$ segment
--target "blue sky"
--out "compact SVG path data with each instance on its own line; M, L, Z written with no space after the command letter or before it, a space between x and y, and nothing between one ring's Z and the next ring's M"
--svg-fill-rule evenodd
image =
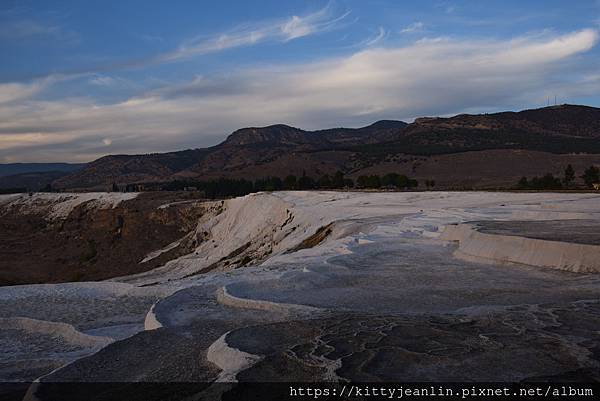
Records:
M599 1L348 1L200 1L20 1L0 0L0 162L37 161L89 161L106 154L158 152L215 145L237 128L283 123L307 129L366 125L381 118L410 120L420 116L512 110L543 106L548 96L561 102L600 106Z

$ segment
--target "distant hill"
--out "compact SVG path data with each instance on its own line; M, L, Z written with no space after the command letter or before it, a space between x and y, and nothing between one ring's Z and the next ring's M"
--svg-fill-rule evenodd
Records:
M85 163L78 164L72 163L11 163L9 164L0 164L0 177L3 176L13 175L25 173L37 173L54 171L52 172L71 172L79 170L85 166Z
M240 129L229 135L225 141L215 147L159 154L137 155L113 155L103 157L90 163L82 170L57 180L54 184L63 188L103 188L114 183L129 183L205 177L236 176L260 177L268 175L286 175L290 173L300 174L304 171L313 174L341 167L340 160L326 161L333 156L323 156L333 151L391 140L408 124L400 121L382 121L363 128L338 128L315 131L307 131L281 124L264 127L253 127ZM271 164L274 160L288 165L283 168L276 166L271 169ZM268 171L263 171L266 165Z
M14 163L10 164L0 164L0 191L9 189L35 191L45 188L57 179L82 169L87 164L59 163Z
M56 180L69 174L69 171L49 171L45 172L34 172L3 176L0 177L0 190L7 190L11 189L20 192L24 190L27 191L36 191L47 188L50 185Z
M446 187L489 187L506 184L534 171L559 173L567 162L582 168L588 163L600 163L600 109L586 106L562 105L524 111L473 115L463 114L448 118L430 117L418 118L411 125L401 121L383 120L362 128L338 128L309 131L281 124L264 127L243 128L234 132L221 144L208 148L158 154L106 156L88 164L82 169L55 180L53 184L59 188L102 189L113 183L123 184L193 179L205 180L223 177L256 179L268 176L284 177L289 174L318 176L340 170L353 177L375 171L382 173L394 171L424 179L431 178ZM453 170L467 172L458 178ZM477 169L468 168L470 164L479 165Z

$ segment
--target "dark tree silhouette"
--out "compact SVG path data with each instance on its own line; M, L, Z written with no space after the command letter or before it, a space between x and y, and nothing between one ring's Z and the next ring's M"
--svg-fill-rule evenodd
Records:
M593 187L593 184L598 183L600 182L600 170L596 167L592 165L584 171L584 173L581 177L584 181L587 186L591 188Z
M570 164L565 168L564 172L564 176L563 181L566 187L567 187L571 186L575 178L575 172L571 164Z

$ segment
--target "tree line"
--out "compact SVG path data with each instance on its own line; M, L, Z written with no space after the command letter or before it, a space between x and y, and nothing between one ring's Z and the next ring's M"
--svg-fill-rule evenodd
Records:
M556 177L550 173L540 177L536 176L530 179L526 177L522 177L517 184L517 189L538 190L570 189L574 187L574 183L576 176L576 172L570 163L564 170L562 177ZM585 169L580 177L584 182L585 186L589 188L594 188L594 184L600 184L600 169L593 165Z
M267 177L254 180L226 178L205 181L195 180L176 180L165 183L145 184L143 190L160 190L171 191L192 190L203 191L207 198L233 197L246 195L250 193L264 191L294 190L331 189L356 188L369 188L410 189L418 187L418 181L397 173L390 173L382 176L376 175L366 175L358 177L356 181L347 177L339 171L332 175L326 174L317 179L311 177L305 174L301 176L289 175L284 178L276 177ZM124 190L136 190L135 186L128 187ZM433 187L433 180L430 181Z

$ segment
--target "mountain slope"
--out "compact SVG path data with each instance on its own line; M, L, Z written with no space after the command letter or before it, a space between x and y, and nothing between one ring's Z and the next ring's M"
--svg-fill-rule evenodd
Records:
M36 172L15 174L15 175L0 176L0 190L6 190L21 191L25 190L30 191L37 191L46 187L56 180L69 174L69 172L61 171L48 171L44 172Z
M197 149L166 153L161 153L141 155L111 155L100 158L90 163L82 170L57 180L52 184L58 188L91 188L102 189L114 183L123 184L153 181L168 177L199 162L204 156L210 152L210 149Z
M478 115L463 114L448 118L418 118L403 131L401 136L395 140L385 143L379 143L361 149L365 153L377 157L381 155L396 152L419 155L431 155L495 149L520 149L547 152L558 154L573 153L600 153L600 109L585 106L562 105L539 109Z
M59 172L71 172L79 170L85 166L85 163L12 163L7 164L0 164L0 176L6 176L27 173Z
M356 129L338 128L319 131L307 131L281 124L264 127L243 128L234 132L222 143L211 148L190 150L160 154L138 155L122 155L106 156L89 163L85 169L55 181L54 186L61 188L103 188L114 183L128 183L158 181L173 179L226 176L234 176L248 168L264 165L287 155L299 154L303 155L318 152L329 152L349 146L358 146L364 143L377 143L394 137L408 124L398 121L386 121ZM285 170L266 172L266 175L278 175ZM301 156L297 164L307 164L306 158ZM341 168L342 164L336 162L334 168ZM318 162L313 160L307 163Z
M232 177L254 179L269 176L283 177L289 174L306 174L316 176L340 170L354 176L375 169L380 172L392 171L393 166L401 162L410 167L413 176L424 160L454 154L471 152L469 157L459 159L466 163L473 158L473 152L500 151L504 153L517 150L530 152L532 165L540 161L539 169L554 165L552 173L561 162L559 155L575 153L600 154L600 109L586 106L563 105L531 110L474 115L463 114L448 118L420 118L409 124L400 121L384 120L362 128L337 128L314 131L307 131L281 124L264 127L244 128L236 131L220 144L210 148L160 154L107 156L90 163L83 169L56 180L53 185L64 188L98 188L115 183L157 182L178 179L212 179L222 177ZM495 157L496 168L501 176L503 168L509 171L512 167ZM510 177L528 172L511 171Z

